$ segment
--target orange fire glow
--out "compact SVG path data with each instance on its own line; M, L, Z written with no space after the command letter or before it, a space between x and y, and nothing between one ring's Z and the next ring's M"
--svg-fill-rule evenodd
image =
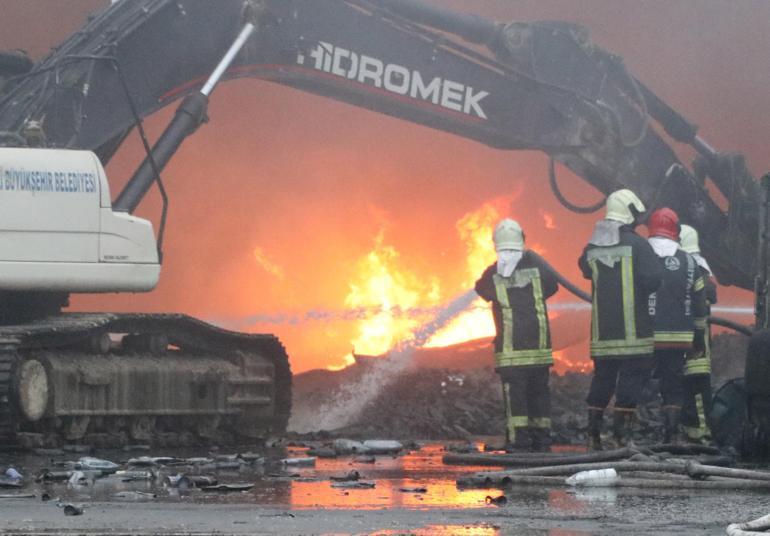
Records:
M519 221L527 234L527 246L541 254L571 281L588 288L575 263L598 215L578 216L561 207L548 187L546 157L535 151L502 151L465 139L271 83L250 79L223 83L210 98L209 122L187 140L162 174L171 199L160 285L151 293L139 294L72 296L72 310L181 312L234 329L276 334L286 346L294 372L347 364L355 353L383 353L427 319L428 311L468 289L494 258L490 236L496 218L510 216ZM692 12L665 5L652 11L642 3L627 2L626 10L605 9L612 2L597 0L552 0L515 5L505 1L429 0L435 4L501 20L573 20L586 25L601 45L623 56L631 71L642 80L655 82L654 91L696 123L713 146L744 151L756 176L770 167L770 156L763 144L765 88L745 73L770 73L765 14L770 8L759 0L741 8L715 1L699 7L697 24L691 24ZM82 25L88 13L107 4L106 0L70 0L65 10L43 0L9 3L0 24L3 49L27 48L36 60ZM591 366L586 356L589 314L565 312L552 329L558 371ZM429 341L434 347L494 334L488 305L480 301ZM114 195L144 157L139 141L131 135L106 168ZM559 185L566 197L578 205L596 202L597 192L560 166ZM150 141L156 140L175 110L171 106L146 120ZM136 214L157 223L161 204L155 188ZM681 51L683 62L660 61L660 50ZM691 80L707 81L694 99ZM639 28L658 28L654 40ZM553 300L572 300L562 290ZM752 299L744 292L738 299L750 304Z

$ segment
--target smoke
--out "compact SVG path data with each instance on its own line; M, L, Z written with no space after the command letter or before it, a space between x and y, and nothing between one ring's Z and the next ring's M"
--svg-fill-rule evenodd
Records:
M290 429L299 432L306 432L338 429L354 422L369 402L377 397L385 387L411 364L414 350L427 342L434 334L462 312L468 309L477 297L476 291L470 290L457 297L445 306L438 309L434 318L424 324L413 333L411 338L400 343L384 357L376 360L356 379L340 386L327 402L311 415L293 415L289 425Z

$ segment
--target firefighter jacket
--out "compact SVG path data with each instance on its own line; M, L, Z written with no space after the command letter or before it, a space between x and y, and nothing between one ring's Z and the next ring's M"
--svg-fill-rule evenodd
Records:
M649 295L649 309L654 318L656 348L693 348L694 342L697 350L702 352L705 348L704 335L706 315L705 283L701 270L693 256L678 248L673 255L660 257L665 267L662 284L655 293Z
M497 367L552 365L553 362L546 299L558 292L557 278L526 250L510 277L504 277L498 274L494 264L487 268L475 285L475 290L482 298L491 303L496 329L494 344Z
M592 280L592 310L590 352L592 358L626 358L648 356L653 353L653 322L648 309L648 296L660 286L663 268L662 262L645 239L636 234L631 226L625 225L612 229L613 221L601 220L595 228L594 235L577 262L584 277ZM601 227L608 227L613 232L600 233Z
M704 350L702 353L689 356L685 363L684 375L711 375L711 364L710 347L711 339L710 326L707 319L705 323ZM710 309L711 305L717 302L717 293L716 284L713 278L706 268L701 265L701 270L705 285L704 289L706 302L705 306L706 316L710 315Z

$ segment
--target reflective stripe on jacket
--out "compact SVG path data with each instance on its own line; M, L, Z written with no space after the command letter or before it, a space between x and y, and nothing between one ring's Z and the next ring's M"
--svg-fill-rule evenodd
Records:
M704 289L705 285L700 269L692 255L678 249L674 255L661 258L665 267L662 286L649 297L649 309L654 318L655 332L655 346L660 348L673 347L692 348L695 331L705 329L706 306Z
M588 243L578 262L584 277L592 281L592 309L590 350L593 358L646 356L653 352L653 324L647 308L647 297L658 288L662 274L662 264L646 240L636 234L630 226L620 227L618 244L602 246Z
M704 326L705 332L705 351L696 359L689 359L685 362L684 375L711 375L711 357L710 350L711 334L710 325L704 320L695 320L696 327ZM711 275L708 271L701 267L705 283L706 311L706 316L710 315L710 306L717 302L716 285Z
M534 258L526 252L512 274L508 278L497 274L495 265L488 267L476 284L476 291L484 299L491 302L496 328L496 336L494 340L496 367L547 365L553 364L546 300L558 290L558 285L553 275L540 266Z

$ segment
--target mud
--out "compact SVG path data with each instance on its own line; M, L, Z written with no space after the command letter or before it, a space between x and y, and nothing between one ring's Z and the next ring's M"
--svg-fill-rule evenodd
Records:
M353 455L327 459L317 459L314 467L292 467L280 465L280 458L306 455L306 448L264 450L265 460L233 469L208 471L222 483L252 482L255 486L246 492L224 493L172 489L163 483L162 475L170 470L160 468L161 478L155 481L122 482L114 477L101 478L86 486L35 483L30 477L42 468L63 459L77 459L78 455L0 457L1 468L12 464L26 476L24 486L13 493L35 494L35 499L0 499L0 531L4 534L431 534L494 535L498 534L569 535L639 534L678 535L723 534L728 523L752 519L767 513L768 494L599 489L576 490L522 486L505 490L487 489L457 489L456 477L482 468L442 465L443 444L429 444L400 456L376 456L375 464L355 464ZM345 475L354 469L360 473L361 479L376 486L369 489L333 489L331 477ZM85 506L83 516L66 517L55 499ZM121 462L131 456L119 452L98 452L99 456ZM504 492L509 500L502 507L487 503L486 496L496 497ZM45 492L53 499L43 503L39 497ZM400 491L412 488L426 488L420 492Z

